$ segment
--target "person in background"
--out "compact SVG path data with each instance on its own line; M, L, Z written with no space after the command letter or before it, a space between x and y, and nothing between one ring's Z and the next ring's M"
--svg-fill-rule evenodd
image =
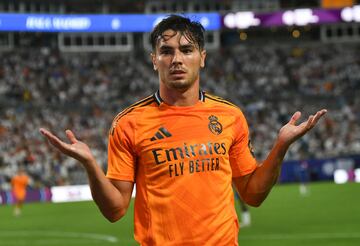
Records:
M310 179L309 166L309 164L307 160L301 160L298 165L297 169L297 173L299 182L299 191L301 196L305 196L310 194L309 193L308 183Z
M26 173L24 168L20 167L22 168L19 168L17 173L16 175L12 177L11 181L12 191L13 196L15 200L14 215L14 216L18 216L21 215L23 204L26 198L26 190L29 182L29 178Z
M239 193L235 192L235 195L239 202L240 207L241 211L241 217L240 226L241 228L248 227L251 225L251 216L250 211L248 207L244 201L241 198L238 194Z

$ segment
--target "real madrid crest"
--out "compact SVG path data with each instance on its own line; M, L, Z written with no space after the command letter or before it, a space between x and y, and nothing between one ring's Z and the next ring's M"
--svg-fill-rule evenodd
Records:
M213 133L213 134L218 135L221 133L223 128L221 124L218 120L218 117L217 117L213 115L212 115L208 118L210 121L208 125L209 130Z

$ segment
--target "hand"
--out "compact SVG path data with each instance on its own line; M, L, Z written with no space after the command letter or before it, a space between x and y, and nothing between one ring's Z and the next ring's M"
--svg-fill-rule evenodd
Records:
M289 122L281 128L279 132L278 139L281 143L283 143L287 146L289 146L298 139L304 135L315 126L321 117L326 114L327 110L323 109L319 111L314 115L310 115L307 121L300 123L302 124L296 125L296 121L301 117L301 112L297 111L298 112L294 113Z
M44 135L54 147L55 147L63 153L78 160L79 161L84 164L93 160L94 158L89 147L84 143L76 139L75 135L74 134L71 130L66 130L65 132L67 137L70 141L70 144L62 141L56 136L49 131L43 128L40 128L40 133Z

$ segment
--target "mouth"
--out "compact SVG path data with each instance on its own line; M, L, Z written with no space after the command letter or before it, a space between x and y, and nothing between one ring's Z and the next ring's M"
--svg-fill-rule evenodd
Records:
M180 75L185 74L185 71L181 70L174 70L170 71L170 74L173 75Z

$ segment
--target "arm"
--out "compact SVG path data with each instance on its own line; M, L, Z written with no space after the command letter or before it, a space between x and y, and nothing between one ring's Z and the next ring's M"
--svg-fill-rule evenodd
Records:
M300 117L302 113L298 112L295 113L287 124L280 129L278 137L272 149L263 163L262 163L250 174L240 177L233 178L233 183L243 199L250 205L255 206L259 206L265 199L276 182L281 170L281 165L287 151L291 144L304 135L317 124L319 120L327 111L324 109L319 111L314 115L309 116L308 120L296 126L296 122Z
M88 175L89 183L92 195L95 202L104 216L110 221L114 222L120 219L126 212L129 205L133 188L133 183L131 182L108 179L100 168L92 154L88 146L84 143L76 139L75 135L70 130L66 130L67 137L70 141L70 144L63 141L49 131L41 128L40 131L49 141L54 146L63 153L79 161L84 167Z

